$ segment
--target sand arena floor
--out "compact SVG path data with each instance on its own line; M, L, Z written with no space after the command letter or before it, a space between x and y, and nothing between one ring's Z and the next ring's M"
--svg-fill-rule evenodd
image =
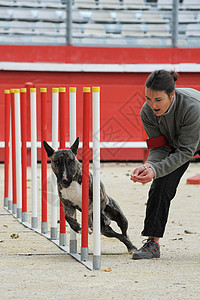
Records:
M110 255L102 255L102 271L90 271L60 249L53 243L40 235L26 228L4 210L3 205L3 175L3 165L0 165L0 174L1 178L0 187L1 196L0 211L0 273L1 299L92 299L200 299L200 185L186 185L186 178L200 173L200 163L192 163L180 183L176 197L172 202L168 223L165 235L161 242L161 259L133 261L127 252L125 246L117 240L101 237L102 253L110 253ZM137 183L132 183L128 177L137 164L133 163L107 163L101 165L101 179L104 183L108 194L117 200L129 221L129 235L132 241L137 247L141 246L143 238L140 234L142 230L148 191L150 184L144 185ZM31 215L30 202L31 181L29 179L28 184L29 207L28 205L29 219ZM92 251L92 236L89 240L89 250ZM40 185L40 168L38 168L38 182ZM37 193L40 197L40 189ZM42 253L48 255L37 255ZM47 215L50 216L50 210Z

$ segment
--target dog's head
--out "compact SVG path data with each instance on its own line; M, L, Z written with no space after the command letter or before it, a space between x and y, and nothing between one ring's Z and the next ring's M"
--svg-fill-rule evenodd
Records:
M77 172L79 163L77 159L76 158L79 142L79 138L77 138L74 143L71 147L70 149L63 149L56 151L45 141L43 141L43 144L47 154L51 161L51 167L57 178L58 183L64 188L68 188L73 180Z

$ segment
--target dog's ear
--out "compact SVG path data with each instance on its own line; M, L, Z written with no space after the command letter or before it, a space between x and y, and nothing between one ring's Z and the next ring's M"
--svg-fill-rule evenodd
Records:
M73 144L70 149L71 149L74 154L77 155L78 148L79 144L79 137L77 137L77 138Z
M45 141L43 141L43 145L47 154L48 157L51 157L53 154L55 152L53 148L49 146L49 144Z

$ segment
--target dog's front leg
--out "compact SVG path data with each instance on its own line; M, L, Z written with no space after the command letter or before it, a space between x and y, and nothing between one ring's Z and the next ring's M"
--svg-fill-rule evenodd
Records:
M64 209L65 214L65 218L68 223L73 230L77 233L80 233L81 232L81 228L80 224L76 221L78 220L73 217L75 214L76 208L68 202L63 203L63 201L62 201Z
M89 206L88 215L88 233L91 234L92 234L93 230L93 206L92 202Z

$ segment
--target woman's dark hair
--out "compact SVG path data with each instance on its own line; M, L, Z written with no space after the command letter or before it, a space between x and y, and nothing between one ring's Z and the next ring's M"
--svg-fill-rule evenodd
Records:
M167 71L162 69L153 72L150 74L146 82L146 87L149 88L150 88L155 91L165 91L168 96L175 90L175 82L178 78L178 73L177 73L174 71Z

